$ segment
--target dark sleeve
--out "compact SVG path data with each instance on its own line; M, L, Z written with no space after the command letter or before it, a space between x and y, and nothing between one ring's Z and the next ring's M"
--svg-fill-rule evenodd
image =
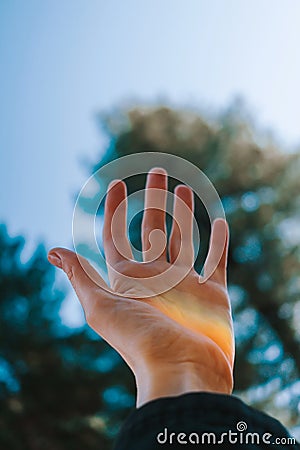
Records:
M193 449L217 444L224 448L241 449L300 449L300 445L291 436L281 423L271 417L248 406L235 396L219 394L198 392L185 394L177 397L167 397L154 400L131 412L120 431L115 442L114 450L128 450L183 449Z

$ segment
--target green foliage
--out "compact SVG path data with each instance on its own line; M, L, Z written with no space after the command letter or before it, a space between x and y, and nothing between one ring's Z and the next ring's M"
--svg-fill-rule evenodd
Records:
M258 131L242 103L236 102L220 115L211 120L194 111L171 109L167 107L137 107L100 117L100 124L110 138L109 150L95 167L96 169L113 159L143 151L164 152L181 156L199 167L213 182L222 200L231 231L229 262L229 285L233 306L237 346L235 373L235 392L253 405L275 415L291 428L299 424L298 415L300 396L300 362L298 321L300 304L299 300L300 276L298 217L300 179L299 175L300 159L298 152L288 153L281 150L271 137ZM202 248L196 262L196 268L200 271L206 255L210 229L208 219L201 202L196 199L196 218L201 230ZM142 188L145 179L133 177L127 180L128 192ZM134 245L140 246L136 236L131 235ZM168 189L173 190L177 180L172 180Z
M100 118L100 124L109 139L102 159L95 164L96 169L115 158L142 151L166 152L184 157L200 168L214 184L222 200L231 229L231 238L229 256L229 285L234 314L237 348L235 375L235 393L242 396L247 402L276 416L292 429L299 425L298 416L300 393L299 313L300 309L299 294L300 283L298 215L299 203L299 153L288 154L281 151L273 141L255 130L247 112L238 105L234 105L217 117L209 119L196 111L177 110L164 107L140 107L116 111ZM27 262L21 264L24 239L9 237L3 225L0 235L0 449L23 450L110 449L112 441L120 425L132 406L135 389L132 374L116 353L106 343L85 327L77 330L69 330L60 323L59 312L65 294L53 287L54 271L47 261L44 249L41 245ZM202 246L196 262L199 271L206 256L210 227L208 218L200 201L196 199L196 218L200 227ZM129 192L144 188L145 177L127 179ZM134 245L140 246L137 229L140 225L140 216L130 232ZM170 190L174 189L177 181L171 179ZM82 207L88 212L88 204L83 202Z
M52 450L110 448L110 442L118 427L126 409L132 405L133 398L126 395L125 387L118 388L121 382L133 389L132 379L129 370L120 365L120 358L113 354L107 344L85 329L74 332L63 327L59 320L59 310L64 294L53 289L54 271L47 260L44 248L40 246L28 262L23 265L20 261L25 239L19 238L10 239L3 225L0 229L0 400L0 448L12 450ZM107 371L114 367L113 372L107 377Z

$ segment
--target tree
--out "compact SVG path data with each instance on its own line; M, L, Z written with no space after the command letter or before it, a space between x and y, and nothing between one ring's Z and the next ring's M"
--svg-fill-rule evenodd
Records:
M90 170L94 170L115 158L142 151L167 152L184 157L199 167L212 181L220 194L231 229L229 272L229 285L233 308L237 345L236 380L235 393L245 398L247 402L276 416L295 432L299 420L297 412L300 399L299 317L299 232L297 237L297 213L299 205L299 152L289 153L283 152L271 137L259 133L245 109L238 104L234 104L217 117L209 118L202 113L165 107L138 107L115 111L98 119L108 138L104 154ZM68 329L59 321L59 310L66 294L54 283L54 271L47 261L44 247L40 245L26 263L21 252L26 242L22 237L11 238L3 225L0 232L0 448L15 450L110 449L113 438L133 405L135 393L133 375L114 350L87 328ZM196 217L201 229L202 244L196 263L199 271L206 256L210 228L208 217L200 201L196 199ZM145 176L126 180L130 192L144 187ZM134 245L140 248L139 233L135 226L130 228L130 236ZM170 183L170 191L178 182L173 179ZM88 212L88 200L81 205ZM140 226L140 215L134 223Z
M300 185L299 170L299 152L288 153L281 150L273 137L258 130L242 102L236 101L225 111L213 118L208 118L196 111L178 110L162 106L144 106L130 108L99 116L100 126L108 137L108 147L100 160L93 168L93 172L111 160L127 155L145 151L164 152L181 156L199 167L214 184L222 200L231 231L229 270L229 285L233 306L237 347L235 374L235 391L253 405L274 415L291 428L298 426L298 408L300 397L299 376L300 372L299 331L297 327L297 313L299 316L299 275L300 271L299 256L299 237L295 234L299 199L298 194ZM200 272L206 255L210 230L208 218L200 201L196 199L196 219L205 238L196 262L196 266ZM141 175L126 180L129 193L144 187L145 178ZM130 235L133 245L140 249L139 233L134 234L131 228ZM179 182L171 179L170 190ZM88 213L88 199L82 206ZM141 216L135 225L141 222Z
M132 405L133 399L125 393L119 380L130 385L132 380L116 354L111 355L108 345L86 329L69 330L59 322L59 311L64 294L53 287L54 272L47 260L44 246L39 246L28 262L22 263L22 251L25 241L22 237L10 238L4 225L0 229L0 402L0 448L12 450L50 450L110 448L110 443L124 409ZM108 378L107 372L115 368Z

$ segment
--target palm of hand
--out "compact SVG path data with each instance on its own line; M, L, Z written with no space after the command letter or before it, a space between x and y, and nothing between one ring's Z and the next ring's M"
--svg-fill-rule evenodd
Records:
M215 365L215 358L224 358L231 368L233 364L234 352L233 334L230 304L226 288L222 284L215 281L208 280L204 283L199 284L199 274L192 268L181 282L166 292L154 296L143 297L143 280L166 271L169 267L170 263L163 261L154 262L143 264L131 261L118 263L118 272L127 277L115 277L112 290L116 293L116 309L112 328L122 330L119 338L122 343L124 339L124 325L128 324L128 338L132 333L132 327L135 326L135 338L130 347L130 353L122 351L117 344L118 350L131 366L132 345L136 347L135 352L146 354L153 360L166 360L166 357L172 358L172 352L176 353L176 359L180 353L182 361L194 359L198 364L202 354L208 364ZM135 282L136 277L141 280L139 284ZM97 324L94 324L95 329L99 331ZM93 317L100 316L94 312ZM202 352L205 346L206 351Z
M190 188L183 186L176 188L173 212L173 225L168 247L169 263L167 259L167 250L162 248L161 241L152 235L153 230L162 232L165 236L165 209L167 182L167 174L159 168L148 174L142 232L144 264L134 261L126 233L127 200L125 183L118 181L110 185L106 200L103 239L111 290L97 273L96 277L100 282L91 281L87 261L73 253L63 249L53 250L49 256L52 262L65 270L84 308L87 321L91 327L119 352L136 374L142 366L156 366L162 363L171 363L186 362L209 368L211 372L224 376L231 381L234 352L231 312L226 285L226 269L228 242L228 230L225 220L219 220L214 223L211 236L210 248L203 272L209 274L204 283L199 283L199 276L193 268L193 194ZM167 275L169 267L185 273L178 283L170 282ZM156 282L156 274L162 274L162 285ZM216 256L222 248L220 259ZM59 262L54 261L59 252Z

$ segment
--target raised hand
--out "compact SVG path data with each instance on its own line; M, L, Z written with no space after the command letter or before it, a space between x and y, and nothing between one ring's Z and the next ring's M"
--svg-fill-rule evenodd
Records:
M222 219L216 220L213 225L208 256L204 267L205 282L199 282L199 274L193 269L194 255L192 235L193 221L193 193L189 187L183 185L176 187L173 211L173 225L167 250L165 217L167 186L167 172L158 168L148 172L144 214L142 226L143 263L134 260L126 231L127 202L125 182L117 180L110 184L106 197L103 238L110 288L85 259L66 249L56 248L49 251L49 261L65 271L83 307L88 324L114 348L118 351L133 371L136 378L138 392L137 401L138 406L154 398L194 391L206 391L231 393L233 382L234 343L230 305L226 285L226 271L228 244L228 230L226 222ZM217 258L221 248L221 258Z

